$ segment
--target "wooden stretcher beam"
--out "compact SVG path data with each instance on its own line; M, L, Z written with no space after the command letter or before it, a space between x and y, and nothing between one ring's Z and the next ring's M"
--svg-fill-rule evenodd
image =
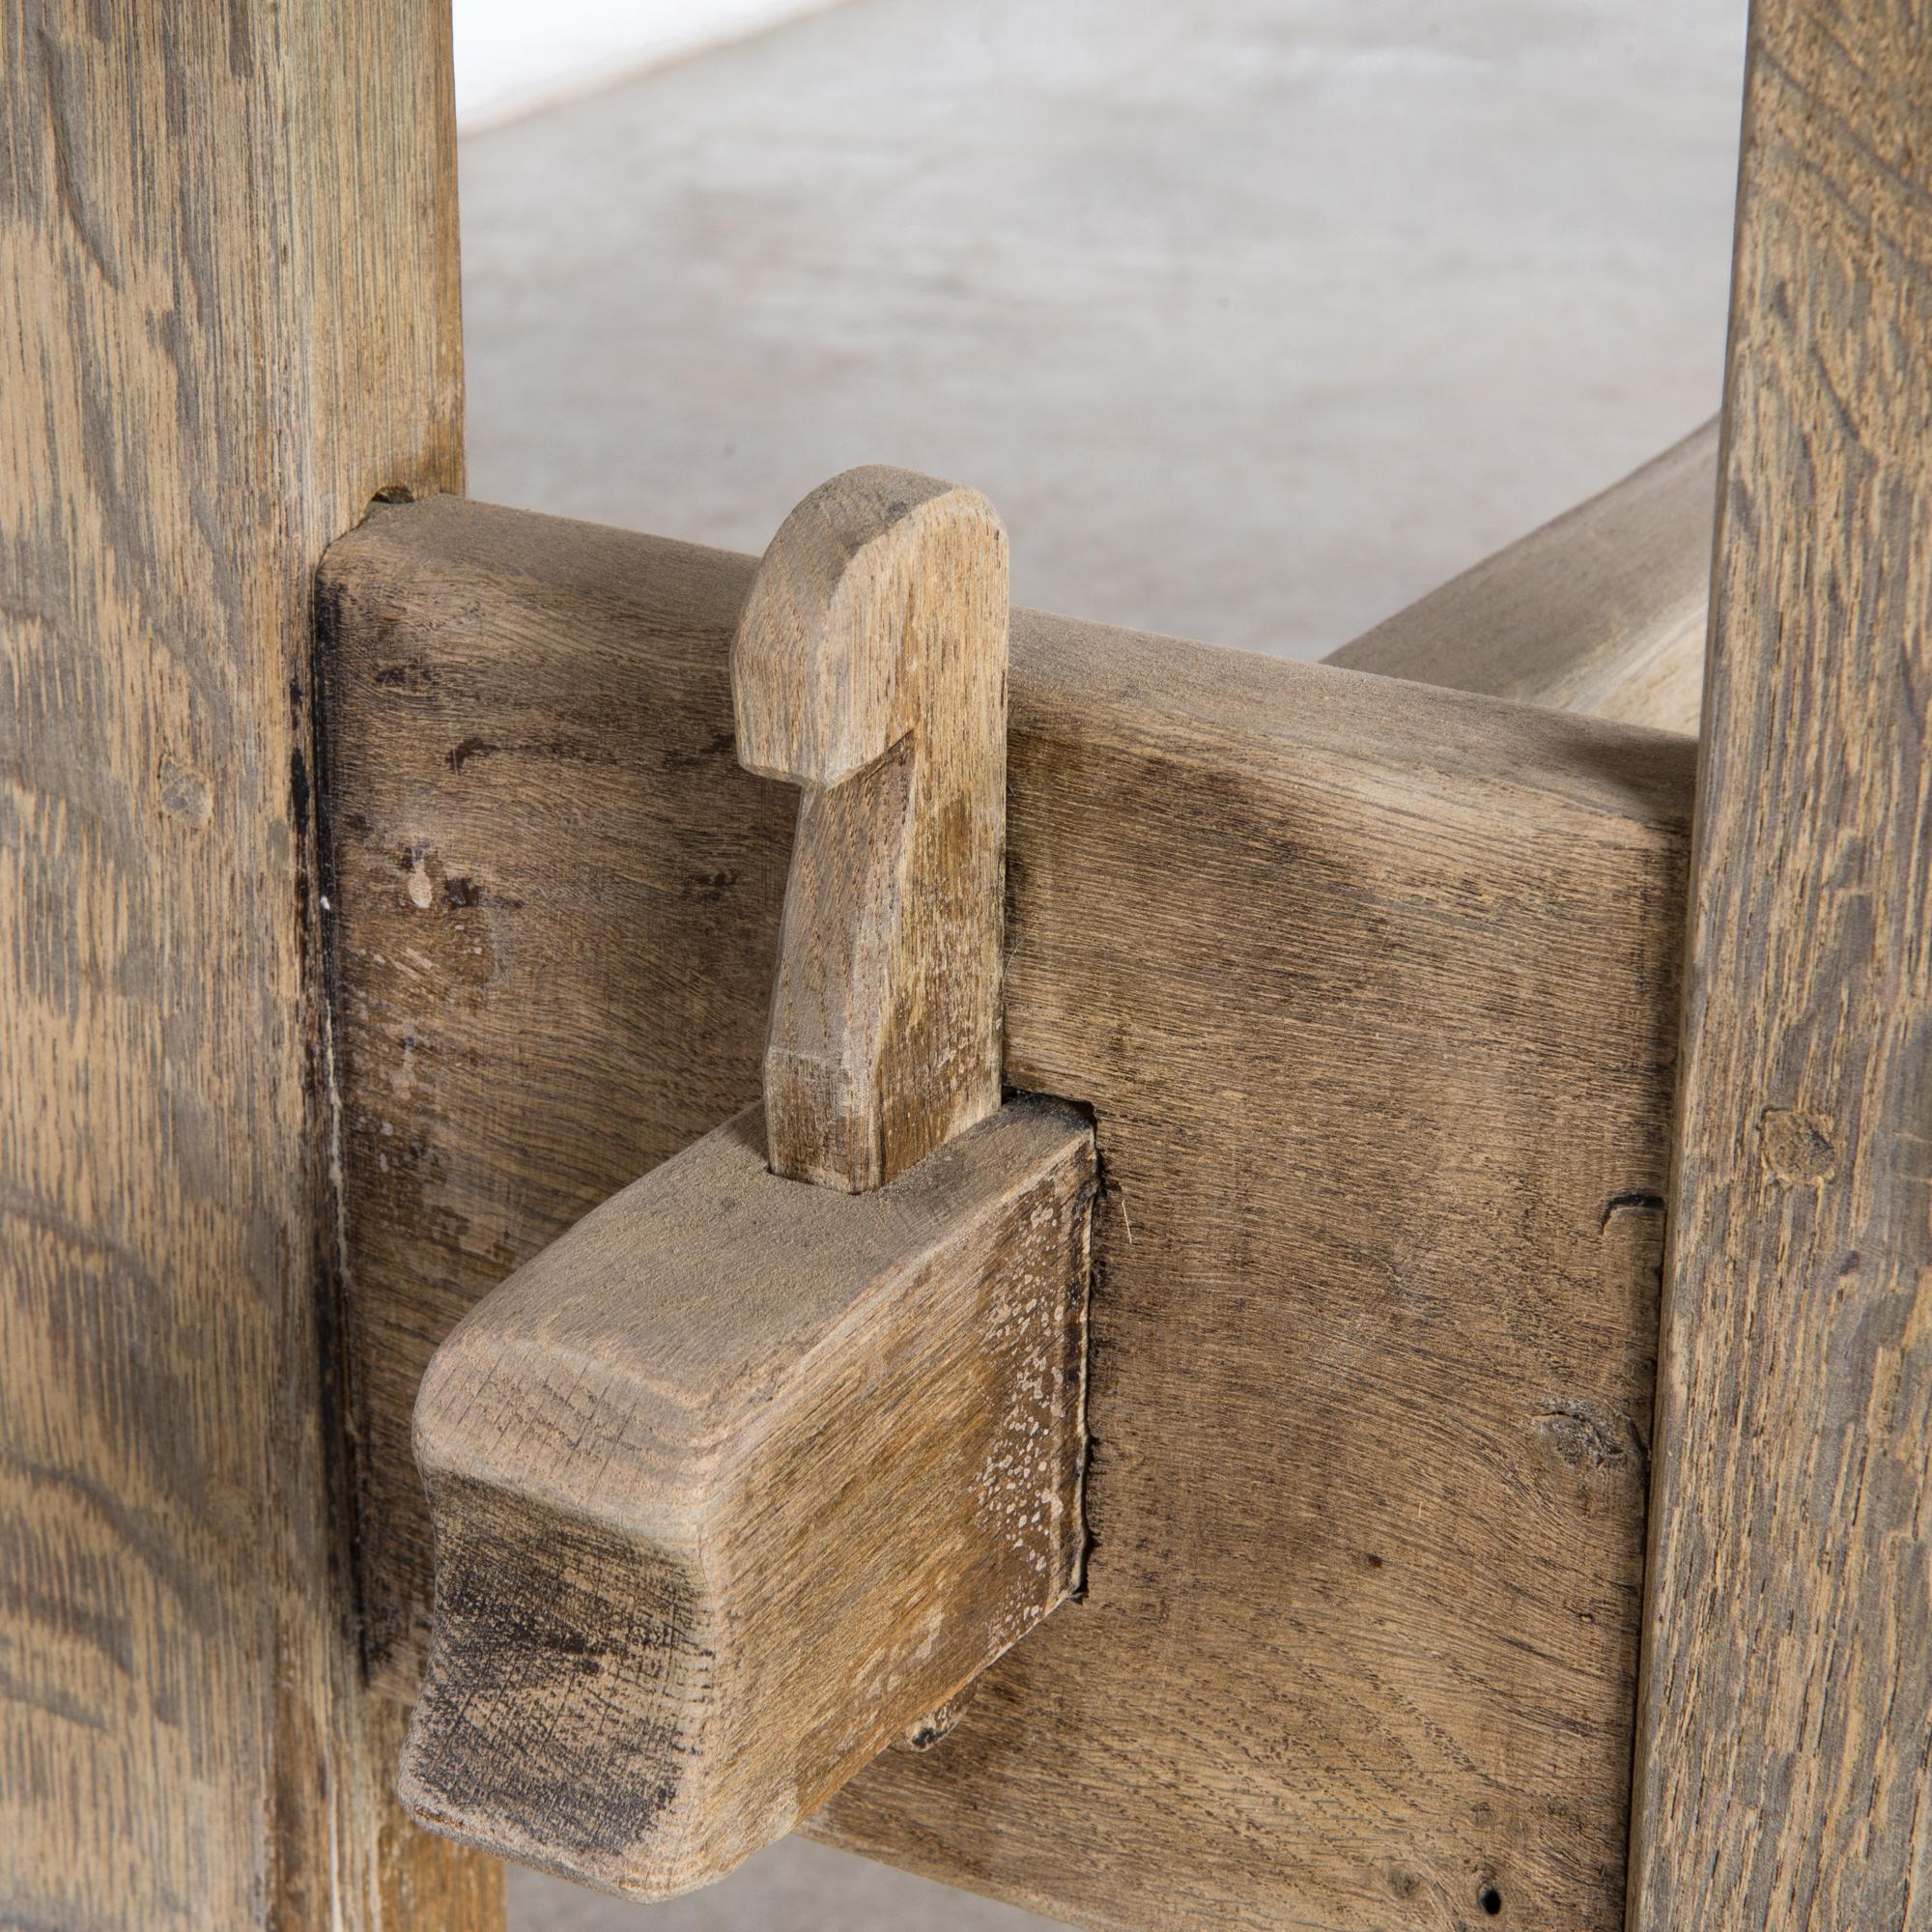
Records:
M1088 1587L999 1662L944 1744L864 1770L810 1828L835 1841L1087 1924L1378 1927L1480 1921L1488 1893L1531 1921L1609 1930L1621 1914L1662 1194L1693 745L1675 735L1015 611L1012 641L1006 1079L1093 1109L1104 1185L1094 1215ZM429 1548L407 1426L427 1357L468 1307L588 1208L755 1097L794 797L737 765L725 657L753 560L450 499L379 510L327 559L320 602L333 683L327 775L367 1614L382 1681L410 1695L429 1617Z
M1914 1932L1932 1923L1932 897L1925 706L1932 640L1932 10L1885 0L1758 0L1749 44L1714 612L1660 1401L1631 1918L1632 1930Z
M1719 427L1715 418L1622 480L1445 584L1333 654L1330 663L1459 690L1481 693L1696 735L1702 691Z

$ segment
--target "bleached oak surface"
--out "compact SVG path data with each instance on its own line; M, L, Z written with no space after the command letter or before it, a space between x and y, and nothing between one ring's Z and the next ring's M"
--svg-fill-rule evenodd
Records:
M339 1394L327 1065L317 952L310 617L314 565L379 490L461 487L461 396L446 12L433 4L49 4L0 12L0 1924L76 1932L241 1932L241 1928L482 1932L501 1917L497 1875L410 1825L389 1796L399 1715L362 1690Z
M1921 1932L1932 1920L1932 1148L1928 1135L1932 787L1923 730L1932 627L1932 9L1918 0L1761 0L1753 13L1722 480L1665 1323L1663 1327L1632 1931L1788 1932L1826 1927Z
M771 1173L762 1109L753 1107L613 1196L489 1296L436 1353L415 1410L415 1449L437 1527L437 1632L403 1766L402 1791L416 1815L469 1841L641 1898L665 1898L709 1881L802 1822L861 1767L962 1690L1068 1596L1082 1552L1083 1391L1094 1156L1092 1130L1070 1107L1017 1099L885 1185L856 1197Z
M1337 665L1696 735L1702 696L1719 432L1715 418L1613 486L1460 576L1329 656Z
M811 1829L896 1861L1090 1924L1447 1926L1477 1922L1486 1886L1528 1918L1607 1928L1621 1909L1662 1190L1692 753L1690 740L1323 668L1291 665L1015 612L1009 849L1007 1079L1093 1107L1105 1189L1095 1219L1089 1589L996 1665L952 1737L923 1756L890 1753L857 1776ZM735 764L725 652L753 574L751 559L449 500L379 513L330 555L324 593L335 662L333 822L359 1408L365 1427L365 1598L384 1680L409 1689L427 1612L429 1564L405 1424L429 1350L497 1278L605 1195L754 1095L792 799Z
M979 493L886 466L851 469L813 490L786 518L759 562L730 647L736 755L747 769L803 787L764 1060L764 1098L772 1165L781 1176L856 1192L877 1186L999 1107L1001 1094L1001 976L1007 782L1009 597L1006 531Z

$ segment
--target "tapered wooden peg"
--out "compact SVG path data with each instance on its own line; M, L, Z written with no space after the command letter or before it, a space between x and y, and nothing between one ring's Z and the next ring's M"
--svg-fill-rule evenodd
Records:
M748 767L805 786L788 886L763 1081L773 1165L780 1174L858 1191L880 1184L1000 1104L1000 971L1004 896L1009 586L1005 530L979 494L893 468L869 467L847 471L810 495L786 520L759 565L732 648L732 676L739 756Z
M1006 561L999 523L980 497L900 471L867 469L828 483L787 520L753 584L732 659L742 758L806 783L766 1061L766 1099L604 1204L472 1310L434 1357L416 1405L415 1448L437 1532L433 1653L404 1755L401 1794L423 1822L509 1856L639 1897L664 1897L714 1878L806 1817L888 1744L936 1732L980 1672L1071 1592L1080 1561L1088 1245L1095 1172L1092 1127L1051 1099L999 1100L999 967L1005 757Z

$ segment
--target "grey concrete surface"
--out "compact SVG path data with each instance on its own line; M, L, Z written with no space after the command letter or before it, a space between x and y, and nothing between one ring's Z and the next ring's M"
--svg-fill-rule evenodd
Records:
M508 1932L1022 1932L1050 1926L1045 1919L799 1839L786 1839L759 1854L719 1885L660 1905L639 1907L531 1873L510 1871Z
M473 494L757 552L800 495L848 463L886 459L974 483L1009 522L1019 601L1250 648L1319 654L1615 476L1713 412L1719 396L1742 51L1743 0L854 0L854 4L471 140L462 155Z
M1019 601L1243 647L1316 656L1621 473L1713 412L1719 397L1742 52L1743 0L856 0L845 8L469 140L462 154L471 490L479 497L757 552L800 495L849 463L889 460L976 484L1009 524ZM1012 1932L1040 1920L792 1841L709 1892L658 1909L627 1908L522 1873L511 1886L516 1932Z

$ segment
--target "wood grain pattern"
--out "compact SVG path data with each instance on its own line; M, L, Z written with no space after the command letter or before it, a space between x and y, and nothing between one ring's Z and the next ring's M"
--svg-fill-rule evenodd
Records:
M878 1186L1001 1104L1000 973L1004 886L1009 598L1006 534L979 493L903 470L875 465L847 471L814 490L785 520L756 569L731 649L737 756L749 770L803 785L764 1061L764 1094L773 1166L781 1176L856 1192Z
M1869 0L1759 0L1749 48L1719 533L1662 1360L1632 1926L1889 1931L1932 1926L1932 1157L1926 1097L1932 1009L1926 844L1932 810L1922 717L1932 637L1932 8Z
M1476 1926L1492 1887L1508 1922L1607 1928L1621 1913L1661 1213L1693 746L1684 738L1015 612L1009 835L1007 1077L1094 1108L1105 1187L1095 1222L1088 1589L991 1670L952 1733L928 1752L889 1752L855 1778L810 1829L844 1844L1094 1926ZM430 1349L496 1281L602 1197L752 1098L791 822L788 795L736 768L724 654L754 568L749 559L446 500L382 512L331 553L324 580L335 642L337 953L366 1502L365 1588L390 1684L408 1692L427 1618L430 1559L405 1424Z
M762 1110L754 1107L611 1198L486 1298L436 1353L416 1406L415 1447L437 1528L437 1638L404 1758L402 1793L419 1817L470 1841L637 1898L663 1898L713 1880L802 1821L885 1747L951 1699L1068 1596L1082 1550L1079 1481L1094 1135L1077 1112L1047 1100L1017 1100L860 1200L772 1174Z
M48 4L0 14L0 1923L43 1932L229 1932L242 1927L487 1927L498 1918L495 1872L411 1827L387 1794L397 1719L362 1690L329 1354L334 1333L321 1003L314 970L309 679L312 568L380 488L459 488L462 469L448 21L436 5Z
M1442 586L1332 655L1332 663L1458 690L1479 692L1696 735L1702 695L1719 431L1715 418L1615 485Z

